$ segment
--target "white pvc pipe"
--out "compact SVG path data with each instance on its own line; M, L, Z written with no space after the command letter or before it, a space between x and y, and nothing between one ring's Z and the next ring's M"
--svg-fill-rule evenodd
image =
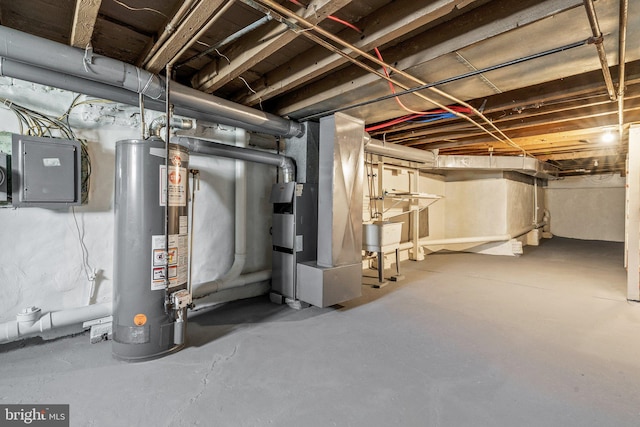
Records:
M466 237L442 239L432 239L424 238L420 239L421 246L428 246L471 243L485 243L501 241L507 241L521 236L536 228L539 228L539 224L528 226L514 233L497 235Z
M233 264L224 276L215 280L195 285L194 289L194 297L199 298L229 288L229 284L240 276L244 267L246 259L247 225L247 182L246 165L244 161L239 160L235 160L235 252ZM245 149L247 135L245 130L236 128L236 145Z
M50 312L42 314L36 319L29 321L21 321L19 314L16 320L0 324L0 343L5 343L33 336L38 336L53 329L82 324L84 322L98 319L112 315L112 303L105 303L86 306L62 311Z
M254 297L267 294L271 288L271 284L267 281L271 278L271 270L265 270L257 272L239 276L233 282L241 286L230 287L197 299L193 301L194 306L192 310L189 314L190 317L200 314L202 311L222 303L227 302Z

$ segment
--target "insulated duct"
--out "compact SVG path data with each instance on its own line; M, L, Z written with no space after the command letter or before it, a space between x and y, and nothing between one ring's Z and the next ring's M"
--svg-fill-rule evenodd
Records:
M499 171L511 171L539 178L548 179L552 180L557 179L559 169L552 165L540 161L534 158L518 156L491 156L439 155L437 158L437 165L436 170L440 172L452 170L476 170Z
M161 77L127 63L92 53L90 49L82 50L21 32L4 26L0 26L0 38L4 42L0 47L0 57L49 71L53 71L70 77L55 78L35 69L18 75L15 65L5 60L3 66L3 75L26 80L30 74L35 83L47 84L43 80L55 80L66 85L65 89L97 96L88 90L108 91L99 96L133 105L139 103L127 96L125 92L141 93L150 99L149 108L157 109L152 100L163 102L165 98L165 85ZM299 136L305 131L300 123L207 94L174 82L171 86L170 97L176 108L176 114L188 115L199 119L285 137ZM86 80L116 88L112 93L102 86L87 84ZM128 101L113 99L116 97L127 98Z
M404 146L394 143L385 143L376 139L372 139L369 135L365 135L365 142L364 151L367 153L375 154L391 158L421 163L417 167L432 167L436 165L436 156L432 151L413 148Z
M192 153L216 156L265 164L276 166L281 168L284 182L291 182L295 180L295 165L292 159L285 156L252 149L238 147L199 139L191 137L176 137L171 139L171 143L187 148Z

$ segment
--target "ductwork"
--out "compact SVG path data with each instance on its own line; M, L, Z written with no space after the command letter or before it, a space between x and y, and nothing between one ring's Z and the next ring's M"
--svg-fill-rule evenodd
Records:
M453 170L475 170L498 171L512 171L527 175L545 179L557 179L559 169L549 164L540 161L534 158L518 156L473 156L451 155L439 155L437 158L437 166L435 170L439 172Z
M126 95L126 92L140 93L151 99L147 106L156 110L158 105L152 100L163 102L165 98L165 83L161 77L127 63L96 54L89 50L82 50L21 32L0 25L0 38L4 41L0 48L0 57L44 70L62 74L64 77L55 78L37 70L32 70L18 74L17 65L7 61L3 65L3 75L21 79L32 78L34 82L44 84L43 80L55 80L59 83L63 83L66 87L56 86L65 89L97 96L88 90L103 92L102 97L137 106L138 101ZM195 118L275 135L290 137L299 136L305 131L300 123L286 119L210 95L171 81L170 88L170 98L176 109L176 114L186 115L190 112L198 113ZM119 89L111 91L100 84ZM99 85L86 84L87 80ZM126 100L114 99L118 97Z
M199 139L191 137L172 137L171 142L186 148L192 153L216 156L241 160L281 167L283 182L291 182L295 180L295 166L294 161L290 158L285 156L257 150L233 146Z
M436 164L436 155L431 151L412 148L393 143L385 143L376 139L372 139L369 135L365 135L365 144L364 149L366 153L375 154L391 158L415 162L419 163L418 168L427 167L434 167Z

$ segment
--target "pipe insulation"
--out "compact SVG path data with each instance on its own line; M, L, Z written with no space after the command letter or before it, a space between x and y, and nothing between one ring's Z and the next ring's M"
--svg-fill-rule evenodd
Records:
M179 145L188 149L191 153L223 157L276 166L281 168L284 183L295 181L295 164L292 158L263 151L222 144L206 140L202 140L192 137L179 136L171 139L171 143Z
M34 336L41 335L51 330L70 326L79 325L85 322L98 319L112 315L112 303L105 303L103 304L98 304L60 311L49 312L41 314L39 309L34 308L23 310L23 313L18 314L16 320L4 323L0 325L0 344Z
M122 90L144 95L152 100L163 102L166 97L164 79L159 76L130 64L93 53L91 50L83 50L21 32L4 26L0 26L0 57L68 76L79 78L80 81L68 78L63 82L68 85L64 89L87 93L82 82L89 81L110 86L120 90L102 97L110 99L116 96L123 97ZM300 123L204 93L173 81L169 95L176 108L176 114L185 114L178 109L199 113L199 119L286 137L301 136L305 130ZM26 80L28 73L18 75L3 67L3 75ZM137 96L128 100L127 104L138 105ZM103 86L89 85L91 89L105 91ZM148 107L156 110L156 104L150 101ZM34 77L39 72L35 71L30 73Z

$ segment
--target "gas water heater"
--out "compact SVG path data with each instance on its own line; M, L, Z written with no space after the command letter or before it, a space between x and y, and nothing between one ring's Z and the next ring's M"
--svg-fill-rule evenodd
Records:
M187 306L192 302L188 288L188 150L170 143L168 163L166 159L166 147L164 141L156 137L145 140L123 140L116 143L114 274L113 299L113 356L119 359L132 361L156 358L181 349L184 345Z

